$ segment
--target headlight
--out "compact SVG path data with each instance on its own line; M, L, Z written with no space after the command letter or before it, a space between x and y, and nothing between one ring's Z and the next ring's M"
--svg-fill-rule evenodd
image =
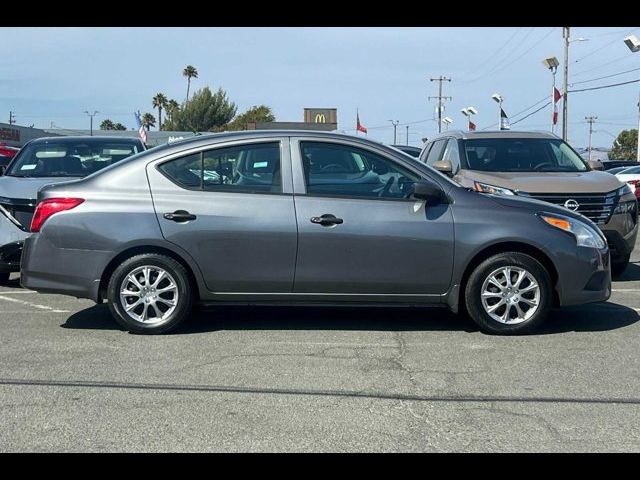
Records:
M603 249L606 245L606 241L602 233L596 230L587 224L577 219L555 214L540 213L539 215L542 220L548 224L554 227L574 235L577 245L582 246Z
M617 195L620 196L627 194L633 193L631 187L627 184L626 183L616 191Z
M515 193L508 189L478 182L476 181L474 184L475 190L479 192L500 195L515 195Z

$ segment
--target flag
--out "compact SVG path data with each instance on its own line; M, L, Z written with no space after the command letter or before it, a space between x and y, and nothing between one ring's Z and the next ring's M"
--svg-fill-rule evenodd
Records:
M139 112L134 112L134 114L139 135L143 143L146 144L147 142L147 133L141 121Z
M476 130L476 126L475 123L472 122L470 118L469 120L468 127L469 131L474 131Z
M506 114L502 108L501 107L500 122L500 130L510 130L510 126L508 118Z
M360 122L359 118L359 114L357 111L357 119L356 130L359 131L360 131L366 134L367 132L367 128L363 126Z
M553 111L553 115L552 120L553 125L556 125L558 120L558 109L557 104L561 97L561 93L558 89L554 87Z

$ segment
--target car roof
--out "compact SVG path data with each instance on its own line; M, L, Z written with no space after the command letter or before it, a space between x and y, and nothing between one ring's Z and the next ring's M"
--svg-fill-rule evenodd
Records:
M29 143L50 143L48 142L63 143L90 142L106 142L125 143L129 142L134 143L138 143L142 141L134 136L129 137L111 136L55 136L53 137L42 137L31 140Z
M534 138L559 139L558 136L547 131L525 131L503 130L493 131L489 130L485 131L472 131L453 130L443 132L429 139L430 142L440 138L475 139L517 138Z

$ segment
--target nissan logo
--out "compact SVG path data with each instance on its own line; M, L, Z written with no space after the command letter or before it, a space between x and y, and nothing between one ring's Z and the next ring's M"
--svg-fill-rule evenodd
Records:
M577 201L573 199L569 199L564 203L564 207L568 209L573 211L577 211L579 207L579 205Z

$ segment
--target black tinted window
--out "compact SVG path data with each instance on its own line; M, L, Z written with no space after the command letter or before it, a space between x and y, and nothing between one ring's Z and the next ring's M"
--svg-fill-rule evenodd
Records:
M410 196L414 182L418 180L419 176L407 170L395 162L380 155L355 147L337 144L314 142L301 142L301 151L304 171L308 194L331 195L382 198L404 198Z
M279 143L274 142L215 149L184 157L162 164L159 169L175 182L183 187L203 189L209 191L228 191L253 193L270 192L278 193L282 191L281 185L280 150Z
M83 177L89 175L142 151L140 146L132 142L119 142L115 140L81 140L77 141L51 141L44 143L32 143L25 146L19 153L7 174L12 176L29 177Z

